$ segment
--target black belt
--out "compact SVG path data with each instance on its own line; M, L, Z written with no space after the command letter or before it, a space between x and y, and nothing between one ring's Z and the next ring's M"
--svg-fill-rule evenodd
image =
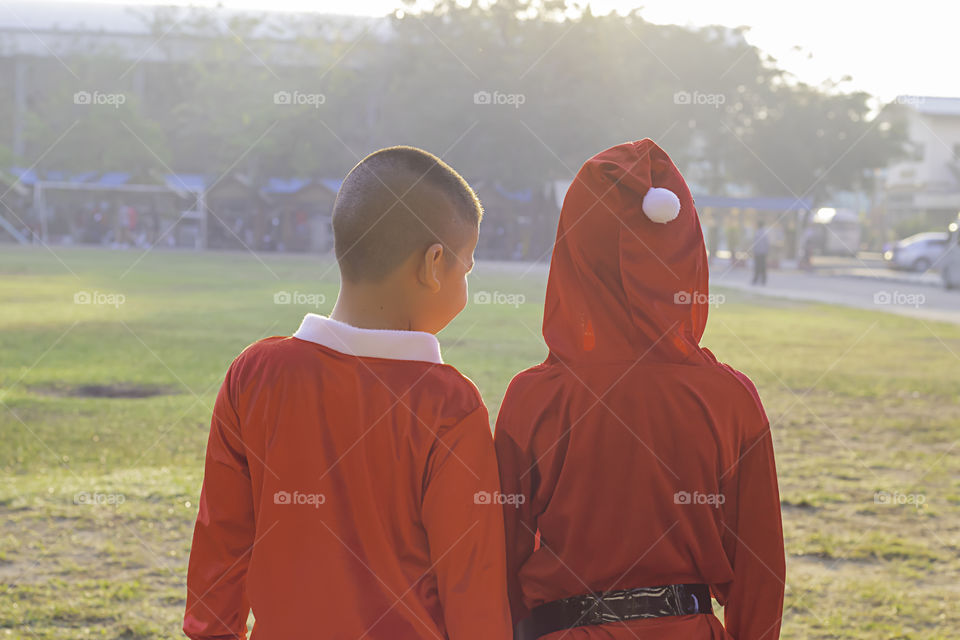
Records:
M713 613L709 587L702 584L680 584L613 591L577 596L554 601L535 607L530 616L519 623L514 637L518 640L532 640L556 631L590 625L597 625L646 618Z

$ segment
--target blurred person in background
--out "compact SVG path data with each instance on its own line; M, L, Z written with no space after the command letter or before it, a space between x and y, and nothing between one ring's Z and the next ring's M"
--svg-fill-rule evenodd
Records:
M765 221L762 218L757 220L757 226L752 247L754 263L754 272L752 284L757 285L765 285L767 281L767 263L770 250L770 245L769 232L765 225Z

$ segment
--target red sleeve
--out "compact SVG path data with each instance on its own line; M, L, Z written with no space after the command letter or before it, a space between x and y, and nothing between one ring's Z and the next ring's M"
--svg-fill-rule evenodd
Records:
M519 580L519 570L534 551L537 525L534 513L534 481L537 474L536 465L528 449L517 443L510 433L507 412L501 409L495 433L495 440L502 491L507 495L523 496L516 500L519 504L515 507L509 507L504 510L508 594L514 627L530 614L524 603Z
M745 442L739 454L740 459L725 480L727 500L724 504L724 546L733 566L734 578L732 582L721 586L717 598L724 607L724 625L733 638L740 640L777 640L780 631L785 583L785 565L780 503L771 433L768 426L759 436Z
M250 608L245 592L245 578L255 534L255 520L250 477L240 432L239 419L233 404L231 389L234 369L232 366L215 402L207 449L204 477L188 567L187 584L188 591L183 631L192 640L208 640L223 638L246 638L246 623Z
M443 430L432 447L426 470L422 513L448 636L452 640L495 640L512 638L506 596L502 510L495 497L499 492L496 458L486 409L481 405L453 427Z

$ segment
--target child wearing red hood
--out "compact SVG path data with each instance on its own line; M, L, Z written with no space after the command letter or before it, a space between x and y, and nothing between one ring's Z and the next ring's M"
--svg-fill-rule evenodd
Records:
M780 634L785 572L780 507L770 427L755 387L745 375L720 362L700 344L709 304L707 259L697 213L685 181L666 153L649 139L610 148L586 162L572 183L563 205L547 288L543 332L550 353L543 363L517 375L509 387L498 418L495 437L503 493L522 495L505 508L508 583L513 617L522 639L775 640ZM712 614L711 596L724 606L724 623Z

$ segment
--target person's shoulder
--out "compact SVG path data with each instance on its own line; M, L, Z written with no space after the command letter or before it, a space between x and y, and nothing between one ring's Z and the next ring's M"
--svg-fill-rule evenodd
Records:
M274 336L261 339L245 347L235 359L233 365L238 366L251 361L260 360L278 357L283 354L290 341L290 337L278 336Z
M727 378L732 387L745 393L758 405L762 406L758 390L754 382L745 374L727 363L717 362L717 367L725 378Z
M542 382L545 378L555 371L556 368L545 362L528 368L516 374L513 378L508 386L507 393L511 400L518 398L528 391Z
M230 365L229 371L233 376L267 375L275 363L289 365L298 355L304 352L303 345L296 340L288 336L274 336L261 339L249 345L240 352Z
M480 409L486 410L480 390L474 382L455 367L448 364L437 364L428 367L418 382L421 394L426 394L432 397L442 409L441 413L456 421Z
M534 421L526 419L523 414L527 411L536 412L543 402L544 397L542 391L548 388L545 384L559 393L561 384L555 375L560 373L555 367L546 362L531 367L516 374L509 384L499 410L496 431L501 437L508 435L515 439L526 439L530 437L534 428Z
M757 435L768 428L768 421L760 395L754 382L744 373L726 363L717 362L715 366L719 376L726 380L723 390L726 396L736 401L737 409L747 409L754 419L744 421L748 437Z

